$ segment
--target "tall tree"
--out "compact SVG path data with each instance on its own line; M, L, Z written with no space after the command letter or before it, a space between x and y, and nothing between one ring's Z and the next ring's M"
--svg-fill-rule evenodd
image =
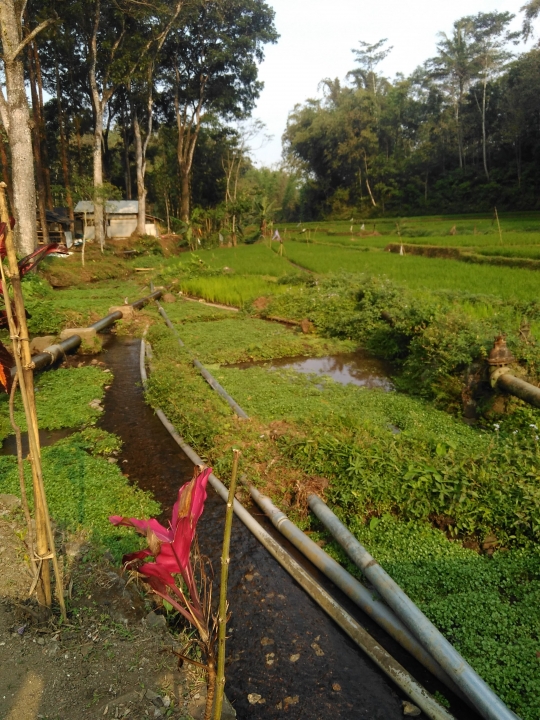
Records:
M22 253L31 253L37 246L36 213L36 197L33 154L29 110L25 88L23 53L27 45L32 42L39 32L54 21L46 20L24 36L23 29L30 30L25 27L20 5L13 0L1 0L0 5L0 29L2 44L2 55L6 84L6 94L0 91L0 112L3 124L8 136L11 151L14 207L15 218L17 223L16 239L17 249Z
M474 91L475 100L481 116L482 146L482 151L484 171L487 179L490 177L488 165L487 148L487 132L488 86L491 81L498 77L512 56L508 48L508 43L517 41L519 34L515 32L509 32L508 26L515 16L508 12L492 12L488 13L481 13L464 19L465 23L470 23L472 36L474 40L474 59L476 66L476 76L479 82L480 92Z
M462 121L462 108L474 74L474 60L472 30L472 23L466 20L459 20L454 23L452 34L439 33L439 41L437 45L438 55L428 61L427 66L433 78L438 81L453 107L455 120L458 151L459 167L464 168L464 155Z
M257 65L264 58L264 44L277 41L278 36L274 24L274 11L262 0L205 0L192 5L171 33L164 49L165 60L160 80L174 99L174 120L177 130L177 152L181 189L181 219L188 222L190 214L190 180L195 149L204 115L208 112L223 118L241 118L251 111L262 87L258 77ZM169 103L161 105L165 115L170 118Z

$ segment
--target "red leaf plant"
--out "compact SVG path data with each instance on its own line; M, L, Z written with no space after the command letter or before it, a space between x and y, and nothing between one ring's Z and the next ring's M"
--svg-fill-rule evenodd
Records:
M177 501L173 507L172 518L168 530L155 519L143 520L112 515L109 519L112 524L133 527L141 534L146 536L149 548L123 556L124 567L136 569L155 594L161 597L171 605L196 627L203 642L209 642L209 633L191 563L191 548L195 535L197 523L203 511L206 498L206 488L211 469L198 467L195 471L193 479L180 488ZM177 584L174 577L177 573L181 575L187 588L187 595ZM144 562L149 557L153 557L153 562Z

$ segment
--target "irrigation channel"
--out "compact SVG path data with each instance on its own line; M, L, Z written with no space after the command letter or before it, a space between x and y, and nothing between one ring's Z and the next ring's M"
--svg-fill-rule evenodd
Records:
M365 718L372 720L391 720L403 717L402 701L409 699L362 652L304 592L235 516L232 536L229 599L232 613L228 646L227 693L240 719L279 718L285 713L293 720L323 720L331 715L334 720ZM162 504L164 518L168 517L179 486L191 478L193 465L182 452L144 399L139 368L140 340L106 334L103 352L95 358L113 371L114 380L104 399L104 412L99 425L120 436L124 444L119 464L132 483L151 492ZM431 693L440 692L451 701L451 712L457 720L475 719L480 717L418 663L328 580L276 530L258 508L251 506L249 510L272 536L387 650ZM209 486L209 497L198 529L201 551L211 559L218 580L225 505ZM55 433L44 433L43 441L48 444L57 440ZM261 696L256 705L249 702L249 695ZM6 442L1 452L10 452L10 444ZM70 357L70 364L86 359Z

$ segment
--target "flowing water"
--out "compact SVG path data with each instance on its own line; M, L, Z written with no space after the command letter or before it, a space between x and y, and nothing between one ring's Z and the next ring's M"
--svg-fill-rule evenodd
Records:
M358 718L369 720L396 720L403 717L402 701L407 699L306 594L235 517L233 524L229 589L231 616L227 646L226 692L241 720L277 719L285 715L292 720L352 720ZM110 336L100 357L114 373L114 380L104 400L104 413L99 423L103 428L120 436L124 442L119 464L132 483L151 492L162 503L165 517L169 514L180 485L192 478L193 467L144 400L139 371L140 340ZM438 690L452 700L452 710L458 720L476 720L477 716L456 699L342 594L278 534L258 509L250 507L251 512L352 615L431 692ZM225 505L209 487L209 496L198 529L201 551L210 558L218 581ZM258 704L251 704L247 698L252 694L261 696Z

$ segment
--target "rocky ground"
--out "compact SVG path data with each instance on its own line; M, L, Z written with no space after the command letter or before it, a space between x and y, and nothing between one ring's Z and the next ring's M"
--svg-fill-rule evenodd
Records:
M89 546L73 540L63 560L69 574L67 578L69 617L67 624L62 624L57 616L44 622L38 620L38 607L27 597L32 578L27 562L24 520L17 497L0 495L0 720L86 720L101 718L203 718L206 691L204 678L194 666L179 668L172 648L182 648L181 638L173 637L168 631L165 617L153 611L149 602L134 582L120 574L107 557L97 558Z

